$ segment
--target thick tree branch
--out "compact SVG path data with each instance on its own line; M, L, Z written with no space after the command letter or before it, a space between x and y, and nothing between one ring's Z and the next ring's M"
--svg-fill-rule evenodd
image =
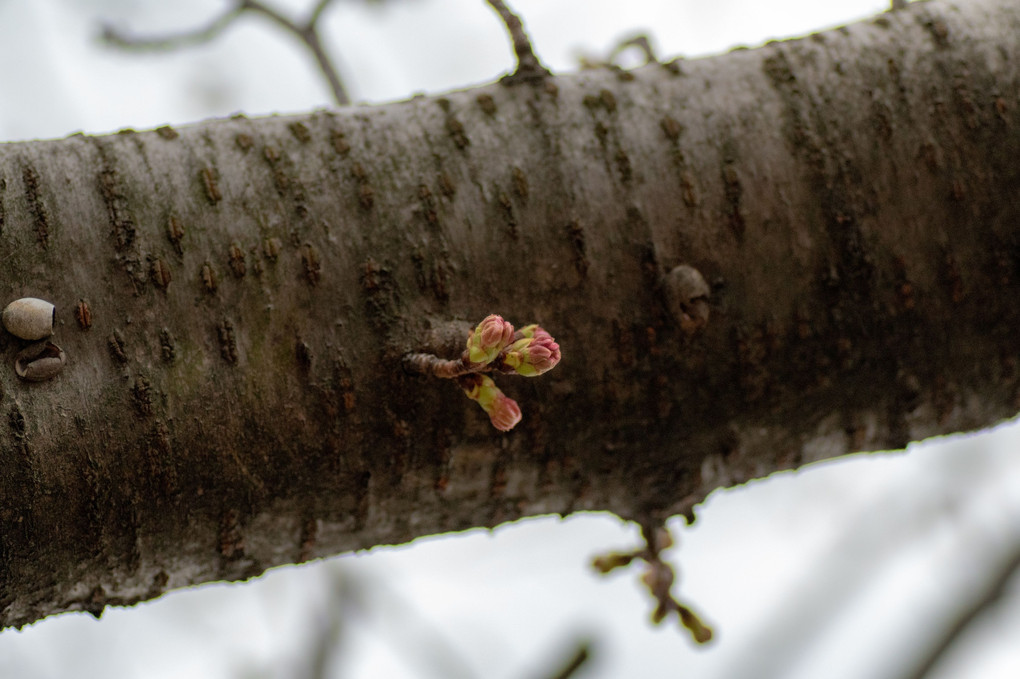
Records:
M24 383L12 369L23 342L0 333L0 625L22 625L52 613L132 603L193 582L250 577L273 565L542 513L605 509L648 526L690 509L712 490L826 457L901 446L914 438L988 426L1020 408L1020 166L1020 65L1003 55L1016 54L1020 7L1000 0L972 0L958 5L932 0L830 33L686 63L682 73L652 63L623 80L607 69L548 79L544 88L487 87L380 107L254 120L234 118L171 130L0 145L0 286L6 298L39 297L58 305L54 340L66 353L65 367L48 382ZM421 339L492 314L542 323L562 346L563 362L540 380L516 379L513 392L528 416L504 434L447 381L405 373L401 358L436 346Z

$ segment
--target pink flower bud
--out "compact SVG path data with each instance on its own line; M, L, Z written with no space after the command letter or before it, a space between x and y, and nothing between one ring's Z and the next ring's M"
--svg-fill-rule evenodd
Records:
M490 378L484 375L473 374L461 378L461 385L468 397L477 402L487 413L493 426L502 431L508 431L521 421L522 415L519 405L512 399L505 396Z
M538 338L545 337L552 339L551 335L539 325L535 324L531 324L522 328L518 331L521 336L527 338Z
M506 346L511 343L514 333L514 327L500 316L494 314L486 317L470 334L467 342L468 360L473 363L480 364L487 364L494 360Z
M550 370L558 364L561 359L560 347L547 332L536 326L536 330L531 337L526 337L515 342L508 348L502 362L521 375L530 377L539 375Z
M512 399L500 393L493 403L491 408L488 412L490 420L494 427L502 431L509 431L522 420L522 413L518 404Z

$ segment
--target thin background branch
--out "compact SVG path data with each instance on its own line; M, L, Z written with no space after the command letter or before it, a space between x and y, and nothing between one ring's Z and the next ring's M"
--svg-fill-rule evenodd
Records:
M102 38L107 44L124 49L166 51L203 44L216 38L236 20L247 12L261 14L286 31L296 36L311 53L328 84L335 102L341 106L349 104L350 100L337 69L322 43L318 28L320 19L334 0L319 0L304 23L297 23L259 0L236 0L235 5L205 26L181 33L151 37L130 36L107 24L102 28Z
M496 11L505 25L510 35L517 60L517 67L513 73L503 80L509 83L521 80L541 79L550 75L550 71L540 62L532 47L530 39L519 17L507 6L503 0L486 0L491 7Z
M959 610L955 618L949 621L929 646L928 651L919 657L913 670L903 675L903 679L923 679L929 676L932 671L948 654L974 621L1000 601L1005 593L1007 586L1020 571L1020 542L1018 542L1011 553L994 567L989 568L988 577L980 592Z

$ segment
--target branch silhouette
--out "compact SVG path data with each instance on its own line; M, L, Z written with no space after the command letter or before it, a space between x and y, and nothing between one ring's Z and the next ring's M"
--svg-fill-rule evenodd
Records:
M314 58L331 91L333 98L337 105L343 106L350 103L350 98L335 65L323 46L319 30L319 20L334 0L319 0L304 23L297 23L259 0L237 0L233 6L204 26L180 33L148 37L132 36L109 24L102 26L101 39L109 45L128 50L169 51L204 44L215 39L245 13L261 14L286 31L296 36L306 47Z

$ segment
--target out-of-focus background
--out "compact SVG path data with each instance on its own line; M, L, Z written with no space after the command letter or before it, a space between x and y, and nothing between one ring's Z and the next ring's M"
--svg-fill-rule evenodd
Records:
M861 455L772 477L710 495L693 527L670 523L679 544L668 553L680 574L676 592L716 628L715 642L698 648L674 621L655 628L648 620L653 604L638 583L638 566L597 577L589 566L592 556L638 545L638 530L609 515L537 518L486 531L470 531L274 571L248 584L207 586L173 593L131 609L108 609L100 622L85 614L68 614L0 634L0 678L42 678L449 678L524 679L555 676L584 647L588 658L573 676L591 679L630 677L893 679L909 677L937 640L982 597L1020 541L1020 429L1014 423L990 432L912 445L906 453ZM0 142L186 123L242 111L249 115L295 112L331 106L329 89L300 41L259 15L244 15L209 44L162 53L125 52L105 46L97 39L104 22L131 36L158 36L205 26L232 3L221 0L0 0ZM321 17L322 36L354 101L371 104L491 81L513 65L511 50L500 23L483 0L335 0ZM542 59L555 71L574 70L582 58L600 59L627 37L646 33L660 55L693 57L834 26L886 10L881 0L514 0ZM1020 579L1013 573L994 602L982 608L929 676L938 679L1015 679L1020 673ZM306 16L316 0L275 0L269 4L297 20Z

